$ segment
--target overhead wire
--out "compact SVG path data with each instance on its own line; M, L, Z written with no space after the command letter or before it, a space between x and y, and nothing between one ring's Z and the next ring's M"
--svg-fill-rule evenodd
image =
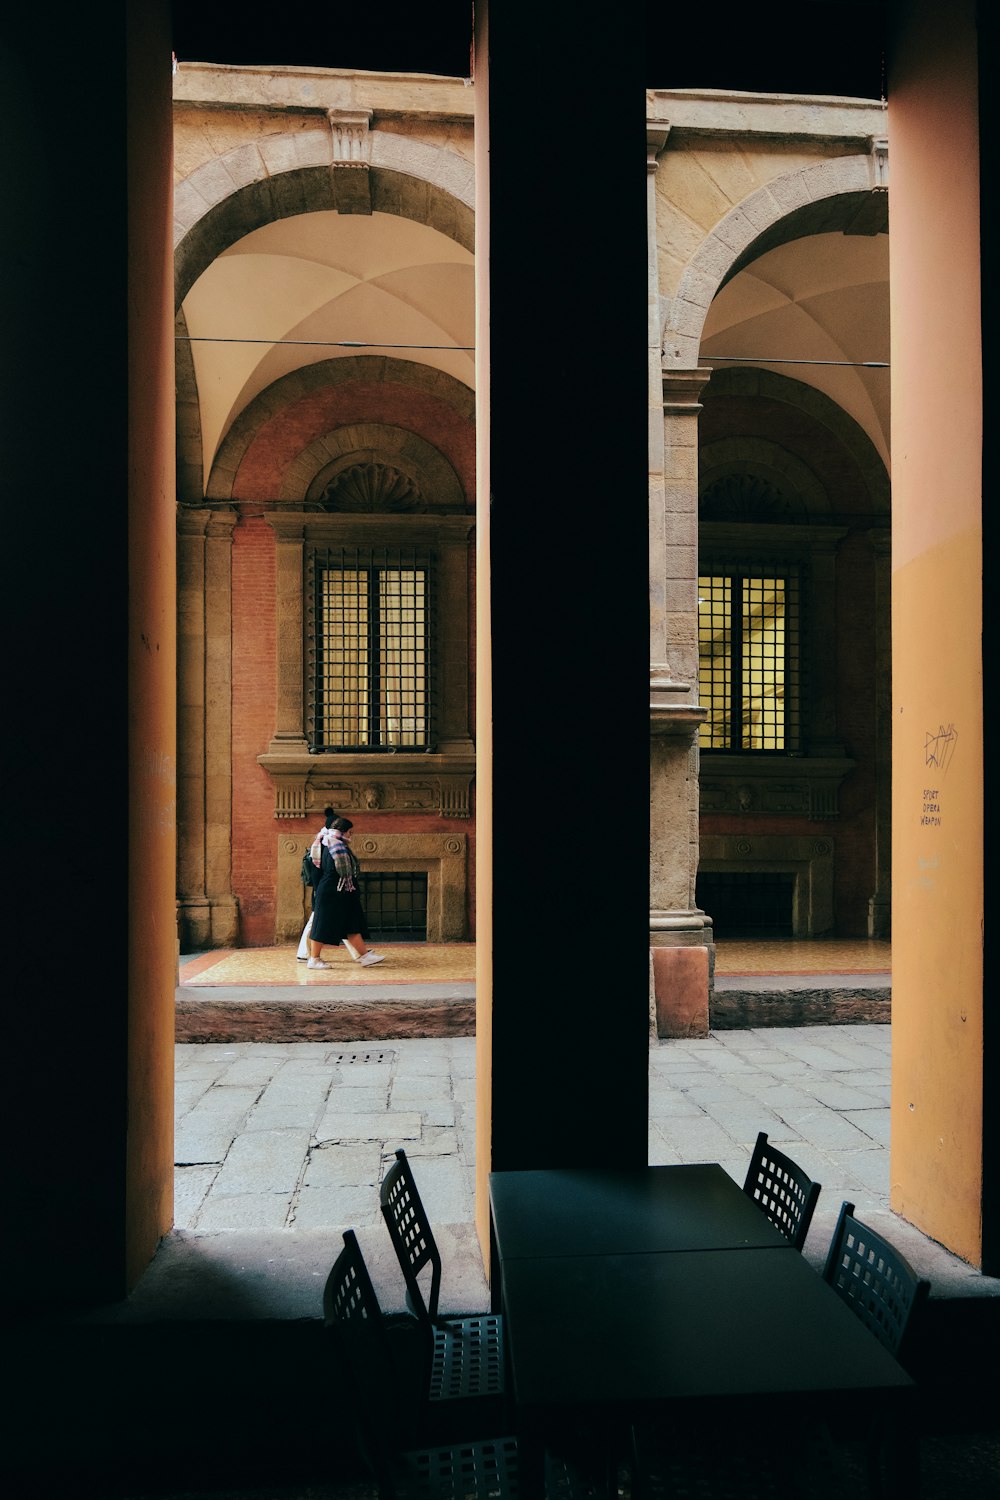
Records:
M420 349L449 352L475 352L475 346L372 342L349 340L319 340L197 336L186 334L175 334L175 341L198 342L279 346L286 345L316 347L410 349Z
M174 340L192 343L240 344L250 345L385 349L402 349L444 352L475 352L475 346L377 342L373 343L356 340L315 340L201 336L177 334ZM712 353L700 356L708 362L720 360L761 364L786 364L878 369L890 369L889 361L859 361L769 356L741 356Z

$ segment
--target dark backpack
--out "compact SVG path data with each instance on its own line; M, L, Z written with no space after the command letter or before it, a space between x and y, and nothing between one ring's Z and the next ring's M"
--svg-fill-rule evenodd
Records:
M316 885L321 875L322 871L315 866L312 860L310 851L308 849L303 856L300 875L303 884L311 887Z

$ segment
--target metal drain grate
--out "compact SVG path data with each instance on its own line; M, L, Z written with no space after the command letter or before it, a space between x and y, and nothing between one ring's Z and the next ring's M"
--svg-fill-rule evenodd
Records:
M395 1050L380 1050L368 1052L348 1052L333 1054L329 1060L336 1066L355 1064L377 1064L392 1063L395 1059Z

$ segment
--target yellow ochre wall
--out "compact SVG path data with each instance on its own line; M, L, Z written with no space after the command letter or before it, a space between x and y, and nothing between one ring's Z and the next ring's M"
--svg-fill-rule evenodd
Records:
M891 1208L974 1266L982 1259L983 1114L982 371L976 33L972 0L942 8L921 0L905 7L889 61L890 236L893 540L893 1055L891 1122Z

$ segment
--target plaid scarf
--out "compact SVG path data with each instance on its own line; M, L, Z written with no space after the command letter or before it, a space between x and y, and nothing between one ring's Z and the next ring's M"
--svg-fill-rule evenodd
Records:
M325 831L321 838L322 842L328 850L338 876L338 891L354 892L356 888L356 879L360 871L359 862L348 844L344 839L340 830L333 829Z

